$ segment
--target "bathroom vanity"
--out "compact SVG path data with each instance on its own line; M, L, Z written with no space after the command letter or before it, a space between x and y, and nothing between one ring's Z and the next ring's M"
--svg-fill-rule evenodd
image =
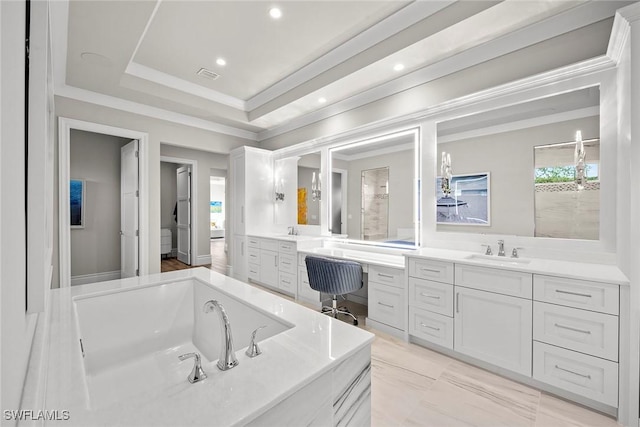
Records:
M25 388L25 400L44 410L68 410L70 418L63 424L81 426L96 425L340 425L348 420L350 425L370 425L371 409L370 347L373 335L236 280L202 268L53 290L51 296L51 317L45 326L42 357L31 358L30 376L39 380ZM219 318L203 311L203 303L214 299L226 308L239 365L224 372L216 366L223 329ZM193 358L182 361L177 357L185 353L199 353L207 378L192 385L187 379L193 366ZM245 354L253 329L267 325L257 333L257 342L262 353L254 358Z

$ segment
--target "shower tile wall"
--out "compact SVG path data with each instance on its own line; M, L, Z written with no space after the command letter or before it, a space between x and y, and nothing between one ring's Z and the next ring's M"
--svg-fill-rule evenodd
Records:
M381 168L362 171L362 221L363 227L362 234L364 240L382 240L388 238L388 213L389 209L388 182L389 172L388 168Z

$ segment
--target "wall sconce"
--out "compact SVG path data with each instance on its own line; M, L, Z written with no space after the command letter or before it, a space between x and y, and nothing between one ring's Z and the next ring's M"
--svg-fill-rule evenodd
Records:
M281 179L279 184L276 184L275 193L275 198L276 202L279 201L284 201L285 195L283 191L283 182Z
M585 172L585 158L586 152L583 144L581 131L579 129L576 133L576 142L574 154L574 162L576 171L575 176L575 181L578 191L583 190L586 179Z
M450 184L452 176L451 159L450 154L443 151L441 159L441 187L444 197L448 197L451 191Z
M315 170L312 174L311 192L313 201L317 201L321 200L321 179L319 171L318 173L318 177L316 181L316 174Z

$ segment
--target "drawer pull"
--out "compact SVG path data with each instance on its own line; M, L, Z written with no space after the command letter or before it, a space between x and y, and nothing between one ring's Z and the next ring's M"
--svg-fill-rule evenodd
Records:
M442 297L438 296L431 295L421 292L420 295L428 298L439 299Z
M282 264L287 265L292 265L290 263L286 261L282 261Z
M441 270L437 269L432 269L424 267L421 267L420 270L423 271L435 273L440 273Z
M561 293L570 295L586 297L591 298L592 296L593 295L588 294L572 292L559 289L556 289L555 292L557 293Z
M555 327L570 330L576 332L587 334L591 334L591 331L587 330L580 329L567 326L556 323L554 325Z
M387 304L380 302L378 302L378 304L386 307L393 308L395 307L392 305Z
M386 274L378 273L378 276L387 278L392 279L394 278L394 276Z
M591 379L591 376L575 372L571 370L563 368L558 365L555 365L555 368L559 370L567 372L584 378Z
M420 323L421 326L426 328L438 331L440 331L440 328L435 327L422 323Z
M291 284L291 282L283 279L282 282L287 284Z

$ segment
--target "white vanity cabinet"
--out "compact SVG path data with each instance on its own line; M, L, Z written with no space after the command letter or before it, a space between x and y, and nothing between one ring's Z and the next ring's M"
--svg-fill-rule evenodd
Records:
M386 267L370 264L368 268L368 310L367 323L380 324L396 329L401 332L405 331L406 315L406 304L404 284L404 269Z
M291 242L283 242L279 240L249 236L248 241L248 245L249 271L248 276L250 280L272 288L279 291L293 296L296 292L297 274L297 270L295 261L296 253L296 244Z
M538 380L585 397L614 407L618 406L619 316L619 285L543 275L534 275L533 350L533 377Z
M453 304L453 289L454 263L412 258L407 258L408 271L409 319L408 329L409 335L425 340L446 348L452 349L454 341Z
M317 307L321 307L321 296L319 291L313 290L310 286L306 265L305 260L307 254L301 253L297 254L298 262L298 278L297 299L316 305Z

